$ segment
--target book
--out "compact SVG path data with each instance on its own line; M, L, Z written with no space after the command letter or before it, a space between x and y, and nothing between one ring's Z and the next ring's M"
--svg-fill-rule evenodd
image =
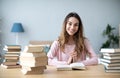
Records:
M118 63L111 63L101 62L99 62L105 66L120 66L120 62Z
M4 59L4 62L18 62L20 60L18 59Z
M109 59L101 58L100 60L101 62L112 63L120 63L120 59Z
M4 54L6 55L20 55L20 52L8 52L6 53Z
M20 56L25 57L39 57L46 56L46 54L47 53L43 52L38 53L40 52L29 53L25 52L21 52Z
M14 51L20 51L21 50L21 46L19 45L5 45L3 49L3 50L7 51L11 51L9 52Z
M40 61L38 62L34 61L36 62L28 61L20 61L20 65L25 66L33 67L42 66L46 66L48 64L47 61L48 60L44 61Z
M21 65L7 65L1 64L1 66L7 69L17 68L21 68Z
M120 69L106 69L105 72L107 72L118 73L119 72L120 74Z
M115 73L120 73L120 69L107 69L105 66L104 69L105 67L105 72L109 72L108 73L110 72Z
M120 52L120 48L102 48L100 51L100 52L105 53L113 53Z
M8 62L3 62L4 65L17 65L17 62L14 62L10 61L12 62L6 61Z
M19 55L17 54L5 54L4 57L19 57Z
M103 53L103 57L104 55L107 56L120 56L120 52L115 52L117 53Z
M85 70L86 68L83 64L79 63L73 63L69 65L58 65L57 68L58 71L64 71L77 70Z
M119 69L120 71L120 66L105 66L106 69Z
M29 46L25 46L23 52L44 52L44 46L46 45L27 45Z
M21 61L32 62L40 62L47 61L48 57L47 59L47 56L37 57L26 57L20 56L20 61L23 62Z
M103 56L103 58L108 59L119 59L120 61L120 56Z
M44 69L38 70L28 71L30 70L25 69L21 69L21 71L24 75L37 74L43 74L44 73Z
M3 48L4 51L11 52L20 52L22 50L20 49L11 49Z
M19 56L4 56L5 59L15 59L13 60L17 59L15 60L19 59Z
M22 66L22 69L27 69L25 70L32 71L37 70L46 69L46 66L42 66L32 67L26 66Z
M21 46L19 45L5 45L4 49L5 48L10 49L21 49Z

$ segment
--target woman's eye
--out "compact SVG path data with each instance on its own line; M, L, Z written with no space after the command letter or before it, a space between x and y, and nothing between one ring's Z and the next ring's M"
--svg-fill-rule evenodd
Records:
M70 25L72 25L72 23L67 23Z
M79 26L79 24L75 24L75 26Z

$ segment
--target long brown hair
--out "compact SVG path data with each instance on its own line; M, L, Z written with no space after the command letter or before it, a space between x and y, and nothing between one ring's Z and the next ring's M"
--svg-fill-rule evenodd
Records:
M83 32L83 25L80 17L77 13L73 12L69 13L65 18L63 24L61 33L58 39L60 46L60 50L61 48L62 52L64 52L65 44L68 43L69 38L69 34L67 33L66 28L67 21L68 21L70 17L76 17L74 18L78 19L79 23L79 27L77 32L74 34L73 38L75 42L76 48L75 46L75 51L77 51L78 58L81 54L81 53L85 51L86 53L87 50L85 46L84 41L85 38Z

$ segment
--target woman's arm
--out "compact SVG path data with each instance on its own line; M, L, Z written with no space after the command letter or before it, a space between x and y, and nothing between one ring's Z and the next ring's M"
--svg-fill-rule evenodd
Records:
M47 55L48 57L48 65L53 65L55 66L60 65L64 65L68 63L65 61L59 61L58 59L61 55L60 56L61 53L59 51L59 45L58 41L54 41L53 44L52 44L50 49Z
M88 51L89 55L89 59L82 61L83 64L87 66L90 65L94 65L98 64L98 58L94 51L92 47L87 39L85 39L85 45Z

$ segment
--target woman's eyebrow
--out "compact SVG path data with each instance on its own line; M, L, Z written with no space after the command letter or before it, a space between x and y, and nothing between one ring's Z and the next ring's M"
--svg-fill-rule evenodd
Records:
M72 21L68 21L66 22L70 22Z

